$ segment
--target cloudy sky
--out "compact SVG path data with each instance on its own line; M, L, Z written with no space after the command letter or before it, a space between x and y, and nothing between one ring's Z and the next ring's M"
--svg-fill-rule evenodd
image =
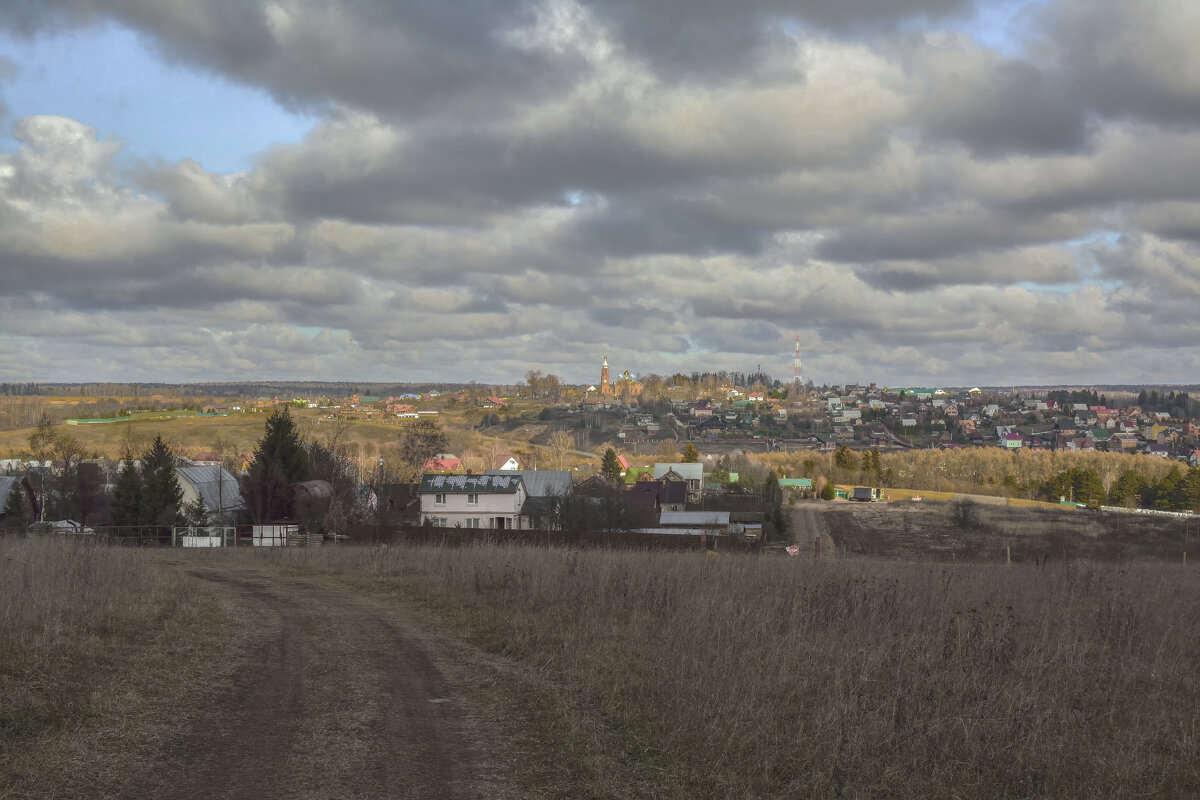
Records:
M212 380L249 378L406 381L515 381L533 367L573 382L595 381L604 353L618 371L763 370L787 378L795 336L801 335L806 375L816 380L948 385L1200 381L1200 5L1190 0L1026 0L973 3L968 0L346 0L6 0L0 7L0 380Z

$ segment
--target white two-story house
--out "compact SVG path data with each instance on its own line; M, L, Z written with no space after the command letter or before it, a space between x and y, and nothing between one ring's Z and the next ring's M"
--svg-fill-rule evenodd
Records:
M438 527L517 529L522 527L522 511L527 498L527 491L520 475L456 475L424 474L418 490L422 521Z

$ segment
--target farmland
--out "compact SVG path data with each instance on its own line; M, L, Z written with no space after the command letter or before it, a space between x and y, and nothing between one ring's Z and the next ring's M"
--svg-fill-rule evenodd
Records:
M126 442L133 439L135 452L142 450L157 435L161 435L175 453L187 453L212 449L215 441L223 441L230 452L251 453L263 433L267 413L239 412L221 416L183 416L149 415L126 422L99 425L57 426L57 430L78 439L88 453L110 458L119 458ZM343 440L355 451L377 457L398 440L400 425L394 422L356 420L347 422ZM306 437L321 441L332 432L335 423L322 411L298 409L292 412ZM14 457L28 453L29 437L34 428L0 431L0 456ZM472 435L460 427L447 430L453 441L464 444Z
M204 734L221 734L221 710L270 686L254 676L263 666L297 691L278 696L292 721L264 751L262 771L236 758L228 771L260 787L255 796L324 797L369 792L372 778L353 767L402 750L415 730L392 726L399 708L423 709L413 725L452 752L424 752L418 783L445 797L1068 797L1193 796L1200 790L1197 703L1200 698L1200 580L1193 568L1148 561L1101 564L1059 559L1019 564L935 564L861 558L815 559L492 546L335 548L273 552L127 551L5 539L0 558L5 570L0 628L7 692L22 701L1 730L0 793L78 796L93 778L113 796L150 796L165 776L200 774L204 791L221 793L223 771L179 762ZM36 669L85 660L115 674L141 676L131 690L83 670ZM140 604L121 594L130 585L178 585L182 603L158 593ZM16 600L22 584L57 598L52 612ZM390 683L379 658L414 673L412 690ZM106 609L101 620L71 623L73 603ZM129 692L145 709L128 721L118 711ZM217 623L231 634L219 642L210 636ZM110 568L122 569L120 582L103 578ZM66 585L91 586L79 599ZM173 731L163 719L188 720ZM214 608L211 618L189 609Z
M1034 563L1047 560L1122 562L1149 560L1180 563L1200 557L1200 518L1177 518L1079 510L1049 506L1024 507L991 502L953 500L948 502L900 502L888 504L804 504L821 506L823 520L839 552L845 555L921 561L953 561Z

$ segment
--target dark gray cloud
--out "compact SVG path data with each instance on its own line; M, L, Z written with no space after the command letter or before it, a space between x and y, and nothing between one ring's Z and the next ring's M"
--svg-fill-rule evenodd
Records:
M959 142L983 157L1077 151L1087 145L1089 128L1084 104L1067 87L1056 83L1059 77L1027 62L1007 60L999 60L970 75L947 68L932 78L919 109L921 121L929 136L936 140Z
M534 23L529 4L515 0L469 0L465 2L360 0L351 3L241 0L218 3L193 3L186 0L48 0L44 3L22 2L0 15L0 19L19 32L37 31L70 22L78 25L109 17L149 35L166 57L267 89L283 104L308 108L340 103L407 119L437 112L478 119L507 113L511 105L563 88L584 65L574 53L522 46L504 36Z
M1044 7L1045 39L1040 46L1064 72L1078 98L1104 116L1127 117L1192 126L1200 123L1200 63L1194 46L1200 32L1200 9L1189 3L1129 3L1118 0L1060 0Z
M765 368L785 376L797 331L815 378L987 383L1002 375L1024 380L1173 378L1200 365L1193 334L1200 261L1200 147L1194 135L1200 70L1191 69L1196 13L1104 1L1055 0L1033 14L1037 25L1023 45L999 55L957 29L971 5L954 0L691 3L683 0L595 2L186 2L182 0L47 0L0 7L0 26L28 36L111 20L142 32L164 57L265 89L280 102L313 110L324 118L304 141L269 149L244 174L211 174L194 162L133 164L83 121L47 115L13 122L14 147L0 157L0 377L28 377L21 364L103 365L104 377L316 376L511 380L533 365L577 381L592 379L597 347L634 369ZM142 364L177 364L173 376L148 375Z

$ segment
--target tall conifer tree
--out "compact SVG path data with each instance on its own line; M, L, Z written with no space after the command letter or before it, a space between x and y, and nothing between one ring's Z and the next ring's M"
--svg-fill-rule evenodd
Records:
M141 523L145 525L168 526L178 525L181 520L180 510L183 498L183 493L174 470L174 457L160 436L156 436L154 442L142 459Z
M114 492L114 497L111 509L111 521L114 526L131 526L140 524L142 518L141 512L142 478L135 460L127 454L122 467Z
M308 455L289 411L285 407L271 415L266 422L264 436L259 442L249 469L241 484L242 493L254 522L260 524L294 518L295 512L291 484L307 480L309 473Z

